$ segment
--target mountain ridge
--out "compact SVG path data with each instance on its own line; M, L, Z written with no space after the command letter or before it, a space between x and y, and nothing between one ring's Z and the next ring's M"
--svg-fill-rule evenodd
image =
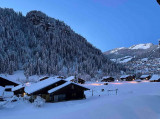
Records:
M145 44L140 44L134 45L130 47L126 48L118 48L108 51L104 53L110 60L117 63L122 64L126 67L125 68L130 70L134 72L140 72L144 74L150 73L148 74L160 73L159 66L160 68L160 49L159 45L155 45L151 43L147 43Z
M115 74L119 73L123 68L119 65L110 61L100 50L96 48L91 44L83 37L75 32L67 25L63 22L59 20L49 17L45 14L40 11L35 10L28 13L24 17L21 12L16 12L12 9L4 8L6 9L0 8L0 48L2 49L0 55L0 73L7 73L11 74L15 71L20 70L24 70L26 76L33 75L40 75L44 74L53 75L75 75L75 74L95 76L101 72L101 74Z

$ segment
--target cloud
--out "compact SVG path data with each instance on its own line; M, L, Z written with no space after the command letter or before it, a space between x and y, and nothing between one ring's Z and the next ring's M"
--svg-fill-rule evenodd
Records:
M116 7L120 5L121 5L127 1L129 0L94 0L94 1L102 4L106 6L115 7Z

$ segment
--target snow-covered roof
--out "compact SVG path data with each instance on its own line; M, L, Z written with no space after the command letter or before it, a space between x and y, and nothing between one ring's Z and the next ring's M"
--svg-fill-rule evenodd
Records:
M130 76L131 75L123 75L119 78L126 78Z
M72 84L77 85L86 89L87 89L87 88L78 84L71 82L67 82L63 84L54 88L49 90L48 93L52 93L68 85Z
M12 88L12 91L15 91L20 89L25 87L23 86L25 85L20 84L22 85L19 85L15 87Z
M105 76L101 79L106 79L112 77L110 76Z
M11 85L7 85L6 84L5 89L11 89L15 86Z
M76 76L71 76L65 79L66 81L70 81L76 78L74 77Z
M48 93L52 93L68 85L72 83L71 82L67 82L63 84L52 89L48 91Z
M20 82L10 79L2 75L0 75L0 77L9 81L17 84L20 84ZM1 79L0 78L0 80L1 80Z
M0 97L3 96L4 88L5 87L0 86Z
M48 86L53 84L61 80L63 80L58 78L52 77L49 78L41 81L40 81L36 83L29 85L31 86L26 86L25 88L25 92L29 94L33 94L32 93L37 91Z
M146 78L151 75L143 75L139 78Z
M148 79L151 81L160 79L160 75L154 75L150 78L152 79Z

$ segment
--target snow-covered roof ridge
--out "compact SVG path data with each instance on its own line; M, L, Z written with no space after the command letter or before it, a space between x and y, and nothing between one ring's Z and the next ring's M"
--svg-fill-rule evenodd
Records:
M76 78L74 77L76 76L71 76L65 79L66 81L70 81Z
M106 76L102 77L102 79L107 78L113 77L112 78L114 77L112 76Z
M21 84L22 85L19 85L15 87L12 88L12 91L15 91L25 87L25 86Z
M48 89L48 93L52 93L68 85L72 83L71 82L67 82L63 84L49 90Z
M119 78L125 78L130 76L132 75L123 75Z
M29 94L33 94L32 93L37 91L48 86L53 84L63 79L55 78L56 77L51 77L42 81L40 81L36 83L29 85L31 86L26 86L25 88L25 92Z
M11 89L15 86L13 85L7 85L6 84L5 89Z
M154 45L151 43L145 43L147 44L142 44L134 45L128 48L131 49L147 49L151 47L152 46Z
M89 89L79 84L71 82L67 82L63 84L54 88L49 90L48 93L52 93L68 85L72 84L77 85L81 87L89 90Z

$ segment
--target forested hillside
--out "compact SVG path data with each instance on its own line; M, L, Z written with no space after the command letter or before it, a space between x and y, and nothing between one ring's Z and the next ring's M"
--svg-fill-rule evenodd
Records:
M35 75L33 74L40 75L44 74L53 75L72 75L76 73L83 74L88 74L94 77L97 73L106 74L115 74L119 73L122 69L120 65L117 65L106 58L101 51L93 46L84 38L80 35L76 33L68 26L63 22L49 17L43 13L39 11L33 11L29 12L26 16L23 16L22 13L18 13L11 9L4 9L0 8L0 73L7 73L11 74L15 71L20 70L24 70L26 75Z

